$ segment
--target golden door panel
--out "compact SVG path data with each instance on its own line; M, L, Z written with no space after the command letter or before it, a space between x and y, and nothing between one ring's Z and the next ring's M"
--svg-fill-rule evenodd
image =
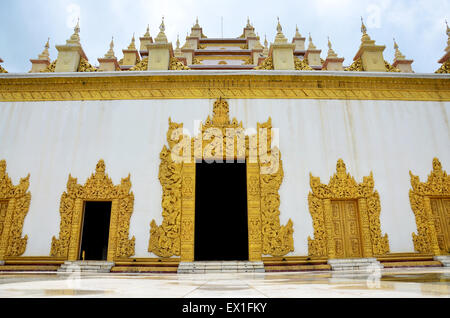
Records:
M355 257L362 257L362 246L360 230L359 217L357 209L357 202L348 200L349 201L332 201L332 221L334 225L333 232L333 240L335 241L336 253L336 258Z
M0 201L0 237L1 237L3 230L6 214L7 213L8 201Z
M444 198L446 199L432 199L430 200L433 217L434 224L436 231L437 239L440 250L445 253L450 253L450 199Z

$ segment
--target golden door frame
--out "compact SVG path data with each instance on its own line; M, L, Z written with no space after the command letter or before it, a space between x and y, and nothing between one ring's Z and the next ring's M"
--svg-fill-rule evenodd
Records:
M194 261L195 205L195 196L196 164L197 160L223 159L225 153L236 159L245 159L247 168L248 247L249 247L249 261L262 261L262 255L282 256L294 251L293 234L293 222L289 219L286 225L280 225L279 213L280 198L278 191L283 179L283 171L281 158L278 148L272 147L271 132L271 119L262 124L257 123L257 131L267 131L266 135L259 135L243 136L245 134L229 135L227 129L243 129L242 122L238 123L236 119L230 120L228 102L220 98L214 103L212 120L209 115L205 123L200 126L200 135L193 138L182 133L183 124L173 123L169 117L169 129L167 133L167 139L169 147L164 146L160 155L159 179L163 188L162 201L162 209L163 221L159 227L153 219L150 225L150 237L148 251L162 257L180 256L181 261L190 262ZM204 155L204 150L212 145L215 140L208 140L210 129L218 129L223 137L222 154L218 155L213 151L208 155ZM183 145L191 149L188 160L177 162L173 161L173 155L179 155L178 145ZM275 161L279 163L276 171L269 171L271 163ZM245 145L245 154L241 149L236 145ZM261 174L262 169L272 173ZM201 142L200 147L196 147L197 142ZM267 139L267 143L259 141ZM267 156L258 156L263 153Z
M431 199L435 198L450 197L450 176L447 175L446 171L442 170L442 165L438 158L434 158L432 163L433 169L429 175L426 182L420 182L419 176L414 176L410 170L411 188L409 194L411 208L415 216L418 234L412 233L412 236L415 250L422 253L437 255L447 254L447 251L441 251L439 247L434 221L431 205Z
M82 185L78 184L76 179L69 174L67 185L67 190L62 194L60 204L60 213L61 217L59 239L53 235L50 255L54 257L63 257L70 261L78 260L80 252L81 231L84 205L85 201L112 201L110 228L108 243L107 260L114 261L120 258L127 258L135 254L135 237L129 238L130 219L133 211L134 197L133 192L130 192L131 187L130 174L127 178L123 178L120 185L114 185L111 179L105 172L105 164L102 159L97 163L95 173Z
M310 184L312 192L309 193L308 198L309 210L313 220L314 234L314 239L308 238L308 248L310 256L316 256L332 258L336 258L335 244L332 238L332 231L331 200L356 200L358 205L360 230L362 242L362 251L363 257L370 257L387 254L389 250L388 234L382 235L380 221L380 201L378 192L374 190L374 181L372 171L368 177L363 177L363 183L357 183L354 178L347 172L345 164L342 159L338 159L336 167L336 172L330 179L328 185L322 184L319 177L313 177L310 172Z
M31 198L31 194L28 190L29 185L30 173L26 178L21 178L18 185L14 186L10 178L6 172L6 160L0 160L0 200L8 202L3 228L0 239L0 260L3 260L8 257L20 256L25 252L28 238L27 234L22 238L22 233L24 221L29 209Z

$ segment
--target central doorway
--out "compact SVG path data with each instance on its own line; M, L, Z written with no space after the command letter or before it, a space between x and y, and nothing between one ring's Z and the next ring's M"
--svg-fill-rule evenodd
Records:
M247 192L246 163L210 163L202 162L196 164L195 219L195 240L194 257L196 261L233 260L249 260L248 239Z
M87 201L84 205L84 211L81 246L80 251L79 259L83 259L83 250L85 253L85 260L107 260L107 256L109 235L112 201L103 202L95 201L96 202Z

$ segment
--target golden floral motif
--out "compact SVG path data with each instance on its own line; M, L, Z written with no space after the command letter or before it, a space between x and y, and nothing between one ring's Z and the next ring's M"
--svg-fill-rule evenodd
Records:
M449 74L450 72L450 59L448 60L442 64L440 68L434 72L437 74Z
M384 61L386 70L388 72L401 72L400 70L392 65L386 61Z
M429 174L426 182L421 182L418 176L413 175L410 170L411 185L412 187L409 192L410 204L416 219L417 231L418 234L412 233L413 241L415 250L419 252L437 255L446 254L448 251L442 251L439 247L430 201L430 197L450 197L450 176L442 169L442 165L438 158L433 158L433 171Z
M47 66L46 68L41 70L40 72L45 73L51 73L55 72L56 64L57 64L57 60L54 61Z
M79 66L78 67L77 72L97 72L98 70L98 69L91 65L85 58L81 57L80 60Z
M129 71L147 71L148 69L148 65L149 59L150 58L146 57L144 58L131 68L130 67Z
M253 63L253 59L251 56L249 57L244 61L243 65L252 65Z
M202 64L201 60L199 58L195 57L192 59L192 64L197 65L198 65Z
M358 200L358 204L360 208L361 228L363 245L369 247L363 253L365 257L370 257L374 255L383 255L389 252L389 246L387 233L382 237L380 221L379 219L380 213L380 202L378 192L374 190L374 183L372 171L368 177L363 177L363 183L357 183L353 177L347 172L345 164L342 159L339 159L336 166L336 173L333 175L328 184L322 184L319 177L315 177L310 174L310 184L312 192L309 193L308 200L309 210L313 220L314 234L314 239L308 238L309 255L334 257L335 253L328 230L331 226L329 219L325 214L330 213L328 205L329 200Z
M253 69L257 70L274 70L273 62L273 58L271 57L272 56L268 57L258 66Z
M360 58L359 58L353 62L349 67L345 68L344 67L344 71L364 71L362 63L362 59Z
M294 62L295 70L314 70L308 65L307 61L303 60L301 60L297 57L294 57Z
M6 171L6 160L0 160L0 201L6 201L7 205L6 213L4 216L0 216L2 219L3 227L0 233L0 260L2 260L6 257L19 256L25 252L28 237L26 234L22 239L22 232L24 220L28 212L31 199L31 193L28 191L30 175L24 178L22 178L17 186L13 185Z
M62 193L60 204L60 211L61 217L59 238L53 237L52 240L50 255L56 257L63 257L69 260L78 260L80 243L83 208L84 202L89 201L112 201L110 233L108 247L107 260L111 261L121 258L126 258L135 254L135 237L129 238L129 228L131 215L133 211L134 197L133 192L130 192L131 187L130 174L127 178L123 178L120 185L114 185L110 177L106 173L105 162L101 160L97 163L95 173L88 179L84 185L77 184L77 179L69 175L66 192Z
M186 66L179 60L175 57L171 57L170 59L169 66L169 70L190 70L190 68Z
M181 133L184 124L173 123L169 117L169 128L167 134L167 140L169 147L164 146L160 156L161 160L159 178L163 189L162 204L163 223L158 227L154 219L151 223L149 246L148 251L162 257L180 256L183 261L193 261L195 212L195 163L175 163L172 157L175 145L187 140L187 144L193 146L199 136L192 138ZM255 165L247 162L248 196L249 256L250 260L261 260L262 254L277 256L282 256L294 250L293 241L293 224L290 219L286 225L280 225L279 212L280 198L278 192L284 176L279 150L271 147L271 122L270 117L267 123L258 124L258 129L267 128L267 148L260 144L256 146L258 150L264 149L268 152ZM234 158L249 158L250 148L250 140L256 140L257 136L227 135L227 129L232 128L243 131L243 125L234 118L230 121L229 112L229 106L226 100L220 98L214 102L212 119L209 115L204 124L200 124L200 132L204 136L201 151L212 141L207 140L206 135L210 129L219 129L224 137L222 149L227 150L226 145L244 143L246 151L242 153L234 147ZM203 158L203 155L196 156L195 151L191 151L191 162L195 162L196 158ZM271 163L275 161L279 163L276 169L268 170ZM271 173L259 174L261 169L265 169Z
M3 73L9 73L5 70L7 69L4 69L0 64L0 74Z

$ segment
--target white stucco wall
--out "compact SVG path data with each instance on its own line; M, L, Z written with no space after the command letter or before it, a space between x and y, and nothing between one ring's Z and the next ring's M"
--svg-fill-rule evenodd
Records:
M424 181L432 168L432 157L438 157L446 170L450 172L450 103L389 101L288 100L238 100L230 99L230 116L243 121L244 127L256 127L257 122L265 122L271 115L273 127L280 129L280 143L285 177L280 190L281 200L281 221L284 225L290 217L293 221L295 252L289 255L307 255L307 236L313 236L312 220L308 210L309 173L320 177L323 183L327 183L334 172L337 159L342 157L348 170L359 182L372 171L381 201L381 231L388 234L391 252L413 252L412 232L416 231L415 219L409 204L410 170ZM107 172L116 184L130 173L135 202L131 223L130 236L136 236L136 257L155 257L147 251L151 219L161 224L161 188L158 178L159 154L166 140L169 116L176 122L183 122L186 128L193 132L194 119L204 121L211 112L214 100L162 100L43 102L0 103L0 159L7 159L7 171L15 184L30 172L31 205L22 230L29 238L25 256L49 256L52 235L59 236L59 203L61 194L65 191L69 172L83 184L91 174L100 158L105 160Z

